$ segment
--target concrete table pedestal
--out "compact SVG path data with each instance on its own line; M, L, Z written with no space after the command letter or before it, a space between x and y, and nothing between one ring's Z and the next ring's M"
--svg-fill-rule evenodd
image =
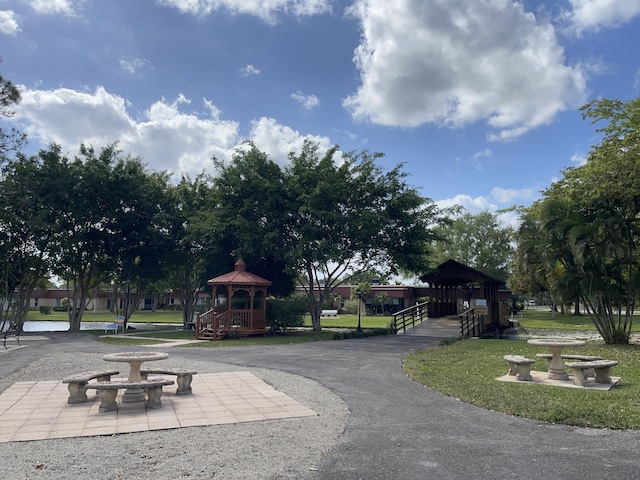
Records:
M129 374L128 381L133 382L142 380L140 371L142 363L150 361L156 361L168 358L168 354L161 352L120 352L122 353L104 354L103 360L111 362L122 362L129 363L131 368ZM136 387L126 389L122 399L122 403L130 403L134 402L145 401L145 392L142 388Z
M548 365L548 375L549 379L562 380L568 380L569 376L566 370L567 367L561 355L562 349L566 347L576 347L585 345L585 341L571 339L557 338L542 338L538 339L532 339L528 340L528 344L550 347L552 357Z

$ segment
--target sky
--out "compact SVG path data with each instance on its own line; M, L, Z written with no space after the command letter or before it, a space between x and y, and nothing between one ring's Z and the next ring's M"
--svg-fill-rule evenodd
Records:
M379 163L389 169L403 162L409 183L443 207L458 203L473 213L530 205L567 167L580 165L600 138L594 125L583 119L579 108L592 99L608 98L626 101L640 96L640 0L0 0L0 74L21 88L22 100L11 119L0 120L0 128L17 127L29 134L28 154L55 142L72 158L82 141L98 149L115 141L124 152L141 158L151 170L193 175L203 171L215 174L212 157L227 161L235 148L249 140L282 166L308 137L325 149L337 144L343 152L366 150L385 153Z

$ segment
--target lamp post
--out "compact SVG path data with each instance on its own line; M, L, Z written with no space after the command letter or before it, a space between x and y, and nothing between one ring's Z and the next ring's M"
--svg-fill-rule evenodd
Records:
M356 289L355 293L358 298L358 319L357 332L362 332L361 325L361 297L362 293L360 289Z

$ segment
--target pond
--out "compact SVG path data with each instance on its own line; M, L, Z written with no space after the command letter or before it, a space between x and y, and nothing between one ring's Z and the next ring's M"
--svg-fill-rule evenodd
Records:
M69 327L69 323L64 321L26 321L23 326L23 332L45 332L68 331ZM106 326L111 324L113 322L81 322L81 330L104 330ZM158 325L149 323L137 323L129 322L128 325L131 329L148 330L153 330L158 329Z

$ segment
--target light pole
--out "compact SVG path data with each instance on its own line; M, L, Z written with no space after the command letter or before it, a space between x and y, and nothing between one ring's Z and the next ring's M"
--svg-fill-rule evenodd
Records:
M358 298L358 319L357 332L362 332L361 325L361 297L362 293L360 289L356 289L355 293Z

